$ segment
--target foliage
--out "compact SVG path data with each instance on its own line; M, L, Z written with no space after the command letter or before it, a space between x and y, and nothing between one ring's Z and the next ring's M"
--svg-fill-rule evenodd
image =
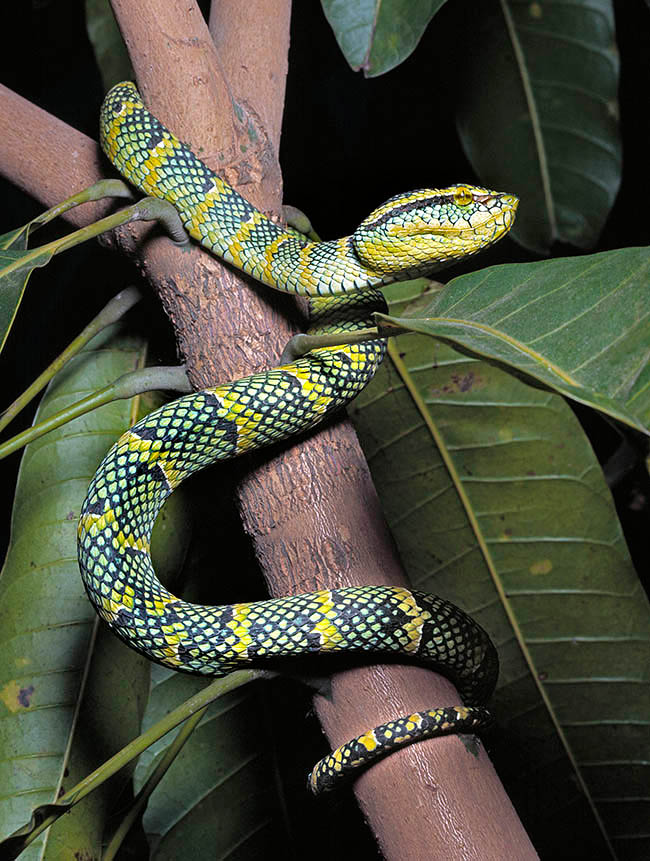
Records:
M621 179L621 140L617 109L618 58L611 0L576 0L569 4L509 0L409 3L404 0L323 0L324 14L349 65L371 79L445 45L454 46L436 72L434 88L451 92L459 138L479 182L519 194L521 204L513 235L519 250L497 247L487 268L453 278L444 286L419 281L389 289L392 311L377 324L415 331L394 340L385 367L351 409L391 527L414 586L442 594L464 607L490 631L501 653L502 671L494 706L500 728L491 741L494 759L541 854L560 859L567 828L588 858L647 858L650 612L598 459L570 404L580 403L578 417L597 431L613 420L620 453L644 448L649 431L647 248L594 249L612 209ZM5 658L0 688L0 838L27 822L39 804L41 820L72 785L142 730L148 748L131 774L120 771L118 813L111 804L116 783L104 784L28 847L21 858L96 857L111 838L106 857L112 857L134 820L124 851L137 853L145 835L153 858L172 858L189 849L194 857L265 858L270 841L300 847L302 828L317 829L322 810L304 811L302 771L283 765L285 721L276 719L272 734L259 731L259 714L273 725L267 693L240 688L211 704L197 730L174 741L167 718L187 697L206 697L203 682L155 670L112 640L92 633L96 626L76 573L74 526L85 488L106 447L143 407L138 398L105 405L27 445L18 477L10 546L0 582L0 640ZM141 320L104 331L56 375L40 405L37 421L143 364L147 349ZM158 568L199 572L185 593L195 594L201 574L208 580L216 523L200 516L191 542L188 517L209 509L196 490L164 509L156 546ZM27 230L9 233L2 245L7 274L0 282L0 332L4 346L33 267L44 266L58 245L29 250ZM115 36L101 3L88 3L89 27L98 58L112 56ZM121 70L102 61L104 79L113 83ZM426 127L439 133L435 110Z

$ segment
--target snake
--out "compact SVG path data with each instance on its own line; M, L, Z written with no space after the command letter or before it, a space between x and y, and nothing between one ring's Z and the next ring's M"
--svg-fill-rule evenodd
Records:
M314 768L307 783L315 793L326 790L399 746L448 732L476 732L491 721L485 706L497 682L498 652L482 627L461 609L442 598L400 586L373 585L336 588L257 601L219 606L190 603L170 593L157 578L150 556L150 539L156 517L168 495L188 476L213 464L304 433L353 399L372 378L385 353L385 339L376 337L354 343L353 332L375 325L374 313L386 308L379 286L433 273L496 242L512 227L518 201L514 195L462 184L395 195L372 212L350 236L329 241L310 241L268 218L215 173L148 111L134 83L122 82L107 92L100 114L100 143L109 160L132 185L147 195L167 200L176 208L188 233L209 251L271 288L308 297L311 334L342 334L340 346L320 346L279 366L178 398L145 416L119 438L96 470L81 509L78 530L78 556L83 585L97 613L124 642L153 661L178 671L218 677L243 667L266 667L291 656L344 652L412 660L445 674L455 685L465 705L408 714L363 733L324 758Z

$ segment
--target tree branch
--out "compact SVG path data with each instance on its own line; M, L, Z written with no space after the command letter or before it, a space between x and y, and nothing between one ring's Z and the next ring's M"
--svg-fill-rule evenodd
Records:
M103 178L105 172L99 147L95 141L0 84L0 118L5 128L0 138L0 173L28 194L42 203L48 208L57 204L72 194ZM108 199L70 210L65 215L65 219L79 228L108 215L115 203Z

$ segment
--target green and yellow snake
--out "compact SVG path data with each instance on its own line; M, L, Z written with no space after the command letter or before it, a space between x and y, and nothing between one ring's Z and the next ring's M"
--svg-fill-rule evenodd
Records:
M498 671L497 654L486 633L461 610L440 598L398 587L378 586L343 588L229 606L195 605L179 599L163 588L153 569L149 549L153 524L165 499L184 478L218 460L228 459L305 431L348 402L370 381L385 352L382 339L315 349L291 363L182 397L143 418L117 441L96 472L81 511L78 535L78 554L84 585L98 613L127 644L168 668L219 677L245 665L259 666L281 656L347 651L402 655L437 668L453 680L468 707L436 709L403 717L363 734L321 761L309 779L314 792L326 788L361 764L405 743L449 731L470 731L485 724L488 714L479 706L491 695ZM426 189L396 196L369 215L352 236L328 242L306 242L271 221L219 178L147 111L133 83L117 84L106 96L101 112L100 133L102 146L109 159L130 182L145 193L171 201L191 235L215 254L273 288L310 296L313 332L348 332L373 325L373 311L385 308L378 286L428 273L494 243L511 228L518 201L514 196L461 184L438 190Z

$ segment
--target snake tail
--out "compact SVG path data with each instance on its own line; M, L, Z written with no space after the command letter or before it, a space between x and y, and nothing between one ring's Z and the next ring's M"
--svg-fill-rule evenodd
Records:
M359 770L400 748L417 741L453 733L474 734L493 725L493 718L485 707L464 707L441 708L417 712L383 724L350 740L319 761L314 767L308 778L308 785L314 795L334 789L351 776L357 776Z

